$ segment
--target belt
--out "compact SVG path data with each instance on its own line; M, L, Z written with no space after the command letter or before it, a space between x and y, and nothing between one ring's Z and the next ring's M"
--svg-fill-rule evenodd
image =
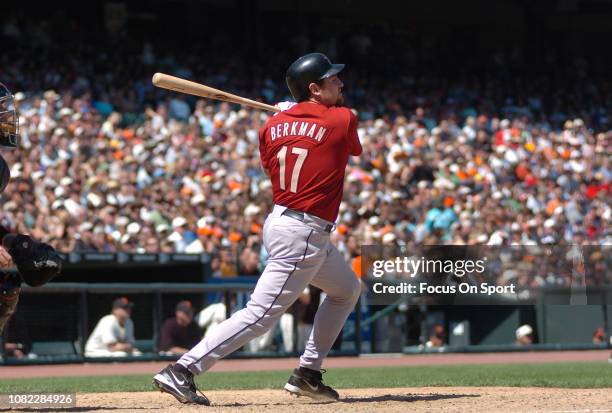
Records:
M284 215L295 219L304 222L305 218L305 216L303 212L287 208L284 211L281 215ZM332 230L334 226L333 224L327 224L323 230L329 234Z

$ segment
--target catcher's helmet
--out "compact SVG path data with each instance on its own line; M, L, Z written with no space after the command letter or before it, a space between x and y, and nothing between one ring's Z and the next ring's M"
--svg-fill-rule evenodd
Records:
M339 73L346 66L343 64L333 64L327 56L321 53L310 53L301 57L291 64L286 73L286 83L292 95L297 102L307 100L309 96L309 84L330 77Z
M2 146L14 148L18 146L20 141L18 116L15 109L14 102L14 97L10 91L0 82L0 145Z

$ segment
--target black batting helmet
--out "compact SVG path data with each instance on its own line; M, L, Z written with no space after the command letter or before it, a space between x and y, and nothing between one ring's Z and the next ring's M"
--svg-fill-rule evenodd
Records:
M14 98L11 92L0 82L0 145L13 148L18 146L20 140L18 118L14 104Z
M321 53L309 53L299 58L291 64L286 73L286 83L292 95L297 102L307 100L309 96L309 84L330 77L339 73L346 66L343 64L333 64L327 56Z

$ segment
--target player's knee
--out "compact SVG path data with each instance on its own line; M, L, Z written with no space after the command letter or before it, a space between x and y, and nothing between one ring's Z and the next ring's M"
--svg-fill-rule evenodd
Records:
M361 284L359 280L354 278L349 282L344 281L342 285L332 291L325 291L327 295L327 299L333 300L338 303L354 305L357 301L361 293Z
M352 283L351 294L351 300L353 304L357 303L361 293L361 282L356 277L354 283Z
M251 299L243 310L247 319L251 323L255 323L268 324L277 320L285 313L289 306L283 306L277 303L267 304L259 303Z

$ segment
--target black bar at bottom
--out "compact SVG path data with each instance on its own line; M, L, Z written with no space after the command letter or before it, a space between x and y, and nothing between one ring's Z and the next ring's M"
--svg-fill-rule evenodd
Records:
M88 334L88 312L87 293L84 289L79 295L79 325L78 330L79 354L83 357L85 354L85 350L86 342Z
M361 295L357 302L355 312L355 348L357 353L361 355L362 349L362 345L361 322L362 315L361 310Z
M231 300L230 291L225 291L224 294L224 298L226 309L226 319L229 319L231 316Z
M154 350L159 350L157 346L158 346L160 336L161 332L162 322L162 302L161 291L156 291L154 295L153 308L153 342Z

